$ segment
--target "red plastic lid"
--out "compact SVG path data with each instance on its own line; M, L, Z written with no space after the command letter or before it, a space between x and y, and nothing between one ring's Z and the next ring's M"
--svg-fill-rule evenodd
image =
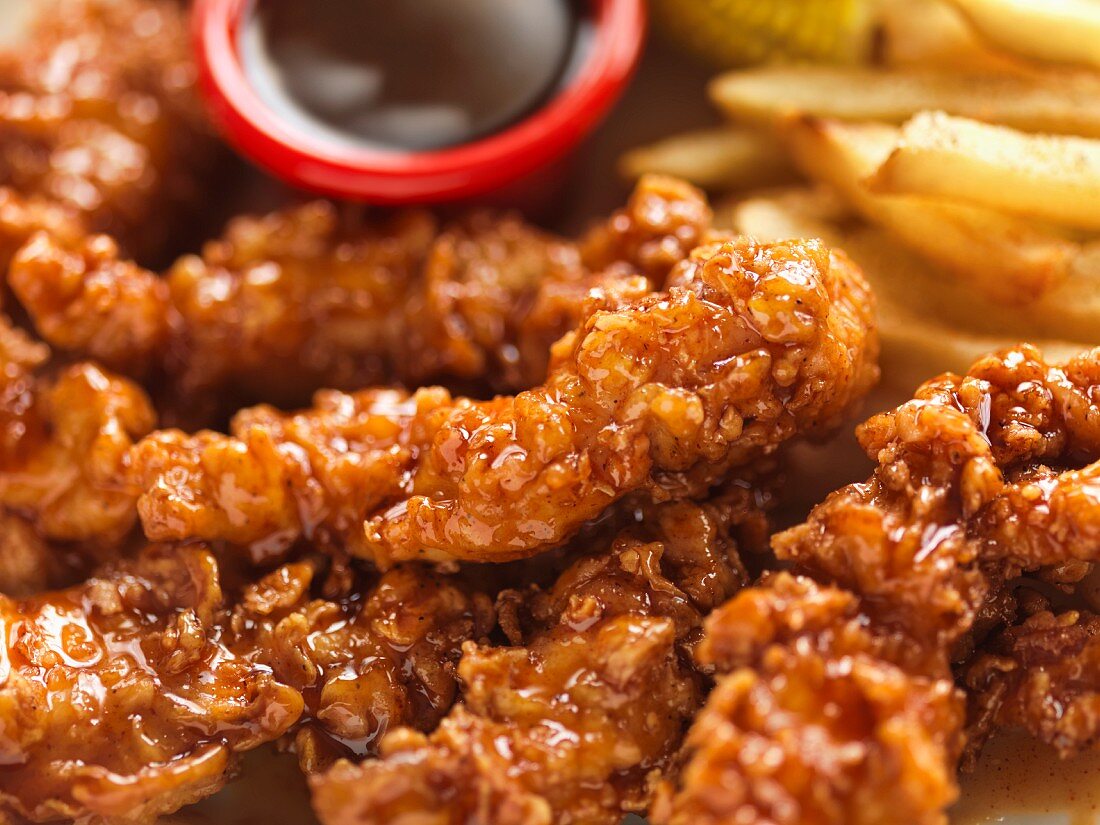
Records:
M259 98L244 70L238 49L237 30L256 0L196 0L194 14L197 54L203 89L215 118L229 139L242 153L281 179L315 192L381 204L403 204L464 199L481 195L525 177L567 154L606 114L624 90L637 63L645 38L645 0L592 0L595 37L585 61L565 88L543 107L515 125L489 137L448 149L414 152L354 147L337 144L289 124Z

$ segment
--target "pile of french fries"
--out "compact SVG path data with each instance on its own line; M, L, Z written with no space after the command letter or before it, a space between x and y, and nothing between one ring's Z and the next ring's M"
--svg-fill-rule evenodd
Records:
M719 76L709 88L713 100L730 121L729 127L681 135L629 153L622 160L622 172L631 178L652 172L679 175L723 196L718 211L720 224L757 238L820 237L843 249L864 268L879 297L885 381L906 390L942 370L963 370L980 354L1028 339L1056 358L1100 344L1100 0L884 0L875 6L878 50L873 65L854 67L764 67Z

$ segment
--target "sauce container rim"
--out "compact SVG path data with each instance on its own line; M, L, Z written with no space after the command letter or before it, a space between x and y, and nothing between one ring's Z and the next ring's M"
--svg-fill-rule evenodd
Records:
M482 195L529 176L569 153L605 116L624 91L639 60L645 39L646 21L645 0L586 0L591 6L594 35L583 62L558 93L536 110L504 130L469 143L429 151L408 151L342 145L290 124L259 97L246 73L238 47L238 31L255 0L196 0L193 13L193 33L201 89L214 119L230 143L251 160L283 180L313 192L385 205L394 205L461 200Z

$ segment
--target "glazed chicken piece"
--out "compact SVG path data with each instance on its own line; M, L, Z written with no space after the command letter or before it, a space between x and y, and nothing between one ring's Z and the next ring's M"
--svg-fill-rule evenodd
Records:
M27 40L0 58L0 186L9 186L24 196L44 199L67 211L89 231L110 232L138 256L155 255L162 249L177 213L197 196L195 177L205 167L213 145L195 91L196 72L191 59L185 9L175 0L41 0L35 3L36 20Z
M510 393L536 385L545 379L551 344L580 320L588 291L606 284L643 291L662 285L671 267L685 256L709 229L710 211L702 194L685 184L663 177L642 180L627 206L580 245L533 228L514 216L476 212L441 229L429 214L409 211L381 224L365 225L358 213L319 202L263 217L235 219L222 239L208 244L201 255L181 259L163 279L120 258L117 246L102 236L77 244L44 233L19 254L10 276L11 285L39 332L52 346L78 357L88 357L141 380L163 373L171 394L193 406L199 398L228 392L234 397L290 405L304 403L318 387L345 389L398 382L414 387L438 380Z
M216 791L234 771L234 754L279 737L301 715L303 698L294 690L278 683L268 668L230 651L220 638L224 607L216 562L206 549L191 547L149 547L134 561L120 563L79 586L18 601L0 595L0 614L4 643L0 665L0 819L16 816L39 822L73 818L83 822L145 823Z
M1100 350L1089 351L1060 366L1047 364L1037 350L1026 345L979 360L967 376L947 375L921 387L914 400L862 426L859 440L878 468L870 481L835 492L805 522L772 540L777 556L807 578L775 577L742 594L711 618L702 658L726 673L691 732L681 782L664 790L654 821L671 825L721 823L886 825L890 823L945 823L945 808L957 797L955 774L962 751L965 702L953 688L952 661L972 645L968 634L1001 606L1005 583L1024 572L1098 560L1100 497L1094 482L1100 457ZM1089 663L1091 618L1039 614L1003 642L1018 669L1006 679L996 675L995 661L980 660L969 681L1001 721L1022 722L1039 736L1066 749L1066 734L1086 745L1092 681L1066 676ZM1075 703L1081 714L1065 725L1052 724L1031 701L1053 683L1066 691L1049 694ZM1044 668L1043 644L1062 647L1067 671Z
M305 562L286 565L245 588L232 612L227 643L254 663L268 667L274 678L304 695L306 708L293 734L299 761L308 773L316 772L340 757L374 754L383 735L391 728L406 726L425 731L433 729L454 703L457 689L455 668L464 642L483 642L496 622L491 596L470 584L469 577L443 575L424 567L411 566L390 571L368 586L353 587L346 598L331 600L311 596L315 567Z
M15 255L8 273L8 286L28 315L38 335L59 353L90 360L138 380L152 377L168 351L177 325L171 306L167 281L153 273L120 258L117 244L106 235L85 236L73 242L45 232L36 234Z
M579 243L581 260L588 269L596 271L611 269L625 262L641 272L658 288L662 286L673 268L688 257L693 250L713 238L712 223L713 214L703 193L678 178L651 174L640 179L625 207L612 214L604 223L595 225Z
M374 754L385 731L400 725L430 731L455 703L457 689L456 667L464 642L484 642L495 622L491 593L461 578L414 566L393 570L374 581L345 583L343 595L330 599L315 597L317 565L307 560L288 564L237 590L238 570L227 571L202 545L154 546L143 549L134 561L116 561L79 586L15 601L0 595L0 617L8 643L0 669L0 822L6 810L39 822L65 818L108 823L143 823L215 792L234 772L233 754L285 736L292 738L304 769L316 772L342 756Z
M1045 599L1032 595L1021 609L1021 618L982 646L981 652L963 669L963 681L969 693L968 749L973 757L998 729L1021 728L1057 749L1066 758L1100 744L1100 616L1078 609L1055 614Z
M129 532L137 518L133 497L120 484L133 443L153 429L156 417L142 389L89 363L72 364L49 378L38 371L48 358L48 350L0 318L0 506L29 519L43 538L111 544Z
M954 766L962 749L963 706L945 664L932 653L929 662L905 635L871 624L854 594L781 572L735 598L708 618L706 639L699 652L701 662L725 674L694 721L686 743L687 759L674 794L667 783L650 818L660 823L789 823L795 825L946 822L941 811L957 797Z
M536 385L545 379L550 346L578 322L589 289L634 276L640 270L659 286L672 267L710 227L710 211L700 191L678 181L654 177L639 183L626 208L607 223L624 225L636 240L594 266L577 244L536 229L511 215L476 212L440 229L427 213L406 213L379 227L369 227L321 202L261 219L237 219L223 240L208 245L202 257L183 258L168 274L172 303L182 319L178 343L183 393L233 381L249 381L275 368L290 387L347 389L397 381L411 387L437 381L483 383L496 392L513 392ZM669 249L661 260L646 244ZM265 386L251 392L262 398Z
M501 620L513 644L502 648L467 644L458 670L463 684L462 701L432 734L398 729L383 739L381 758L356 765L346 761L311 780L316 811L326 825L430 821L434 823L520 825L619 823L625 812L645 810L656 781L669 766L688 722L703 700L705 679L692 665L689 652L698 639L702 616L746 581L738 555L738 539L762 543L766 531L751 488L735 488L710 504L671 503L648 509L639 524L620 533L609 545L576 559L549 589L506 593L500 599Z
M639 296L596 290L577 329L555 344L548 380L533 390L484 402L452 397L442 389L319 394L312 409L288 416L263 407L238 414L230 436L159 431L132 451L133 478L146 535L157 539L223 539L266 557L303 534L313 541L339 541L383 568L409 559L501 561L529 556L557 545L622 497L637 492L656 501L704 494L736 468L766 457L794 435L814 435L836 425L877 376L872 302L862 275L847 259L811 241L762 245L742 239L700 248L672 272L667 291Z
M39 233L46 233L58 244L65 246L74 246L82 242L86 234L83 224L75 212L53 201L37 196L24 196L6 188L0 188L0 272L8 272L13 257L27 241Z

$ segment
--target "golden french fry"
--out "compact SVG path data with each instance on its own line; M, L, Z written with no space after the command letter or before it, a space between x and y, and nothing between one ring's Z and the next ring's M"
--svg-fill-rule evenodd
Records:
M847 232L841 228L828 240L846 251L864 271L876 295L881 345L882 383L888 387L906 393L933 376L946 371L964 372L979 357L1027 340L1041 347L1051 358L1062 359L1100 342L1100 302L1094 302L1089 318L1079 319L1073 331L1093 333L1079 342L1048 312L1057 312L1057 304L1044 303L1038 319L1021 308L998 306L921 258L907 253L885 234L873 228L863 227Z
M714 191L723 191L768 185L793 180L795 174L783 148L774 136L755 130L722 127L677 135L656 143L629 151L620 159L619 170L624 177L634 180L651 173L670 175L684 179L700 187Z
M980 34L992 43L1013 53L1035 59L1100 68L1100 4L1093 0L949 0L953 5L962 12Z
M787 190L754 195L715 211L730 229L768 241L794 237L818 237L843 250L863 269L876 294L879 310L885 380L906 390L940 371L965 369L978 355L1025 340L1034 341L1058 356L1100 344L1100 291L1090 288L1090 282L1075 275L1043 299L1024 308L996 303L927 260L906 250L882 230L864 225L854 225L843 209L816 190Z
M923 110L942 110L951 114L1007 125L1025 131L1100 137L1100 77L1083 73L1037 72L1024 75L922 70L878 70L869 68L773 67L724 74L711 83L710 94L718 106L731 118L748 123L773 124L791 115L804 114L847 120L875 120L898 124Z
M979 321L979 325L996 329L974 329L968 325L985 309L980 296L967 295L965 290L943 289L944 280L925 271L921 277L906 283L898 272L894 255L884 259L873 251L875 240L849 243L849 253L863 268L877 293L883 382L907 391L931 377L946 371L963 372L977 359L988 353L1028 341L1040 347L1051 359L1060 360L1087 349L1097 342L1095 331L1092 340L1065 340L1061 333L1035 328L999 313L997 307L988 308L991 313ZM1100 320L1100 305L1093 308L1092 324ZM908 274L921 271L909 268Z
M833 245L842 237L837 226L851 218L851 212L833 192L824 188L793 187L788 189L772 190L739 199L733 198L716 204L714 211L714 224L716 228L727 229L768 242L794 238L820 238Z
M902 307L885 300L879 301L882 383L908 391L942 372L965 372L971 364L984 355L1016 345L1026 340L1022 336L999 336L970 333L926 316L916 316ZM1042 349L1047 356L1059 362L1089 348L1082 344L1057 340L1031 338L1027 340Z
M876 36L878 56L886 66L935 68L970 72L1017 71L1022 67L1017 59L994 50L977 34L960 12L938 0L883 0L879 5Z
M975 121L932 112L918 114L903 127L899 144L868 181L869 187L878 194L916 195L960 201L1091 230L1100 230L1100 140L1057 136L1037 136Z
M1080 347L1100 345L1100 290L1096 289L1098 271L1091 276L1074 270L1062 284L1031 304L1015 305L994 301L967 282L899 246L889 235L876 228L863 226L850 229L839 228L828 240L846 251L864 270L882 304L905 309L907 313L936 321L948 328L966 331L970 336L1008 341L1033 340L1060 340L1080 342ZM1083 254L1079 260L1087 260L1090 255ZM1099 264L1096 253L1090 256Z
M1033 300L1065 279L1078 248L1070 241L1034 227L1034 223L983 208L871 193L864 183L898 145L900 130L884 124L854 124L803 117L788 120L781 128L797 165L812 179L833 188L868 221L883 228L903 244L1002 300L1021 302Z

